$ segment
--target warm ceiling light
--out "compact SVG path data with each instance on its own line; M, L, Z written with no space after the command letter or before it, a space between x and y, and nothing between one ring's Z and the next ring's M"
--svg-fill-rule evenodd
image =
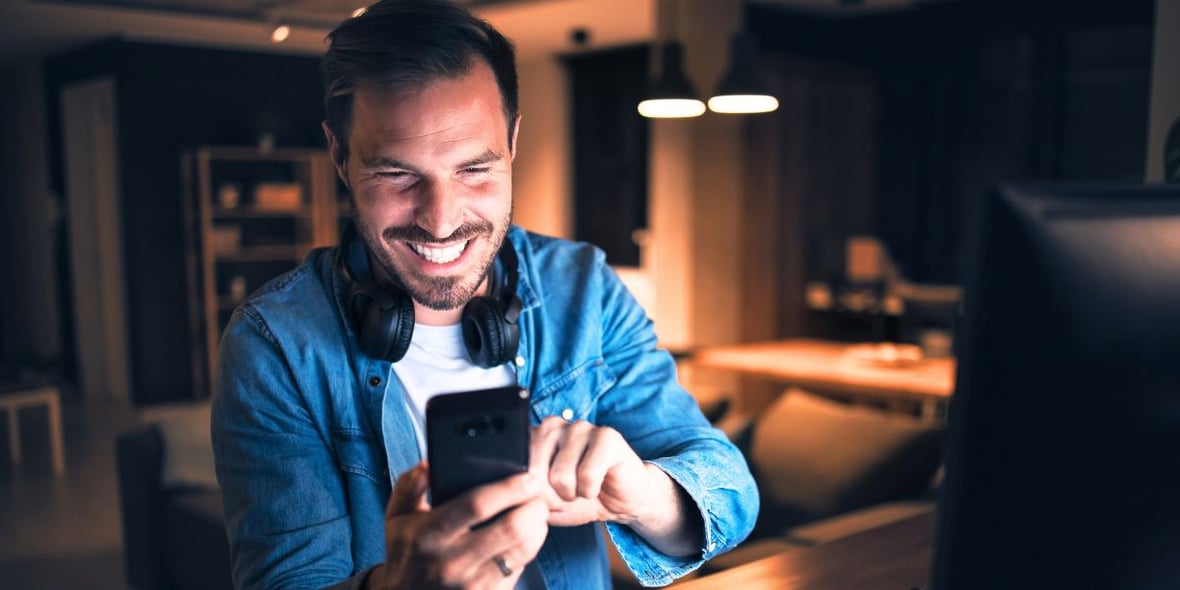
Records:
M778 99L771 95L757 69L757 46L753 36L739 33L733 36L732 47L731 64L720 85L717 92L708 102L709 109L715 112L729 114L749 114L771 112L779 107Z
M642 116L650 118L688 118L700 116L706 111L705 105L698 97L684 70L683 63L683 48L676 40L675 31L676 27L675 0L656 0L657 37L660 42L654 47L651 55L652 59L659 57L658 76L651 76L636 108ZM656 72L654 60L651 69Z
M708 109L714 112L726 114L751 114L771 112L777 110L779 104L777 99L773 96L758 94L725 94L712 97L708 100Z
M359 17L367 12L367 7L362 7L354 10L351 15L353 19Z
M271 41L274 43L282 43L289 37L291 30L288 25L279 25L274 28L271 33Z
M645 99L637 105L638 112L643 116L649 118L691 118L701 116L706 110L706 106L701 100L693 99L664 98L666 99Z
M672 41L663 44L660 75L649 83L637 108L642 116L652 118L687 118L701 116L706 110L705 104L699 100L683 69L682 49L679 43Z

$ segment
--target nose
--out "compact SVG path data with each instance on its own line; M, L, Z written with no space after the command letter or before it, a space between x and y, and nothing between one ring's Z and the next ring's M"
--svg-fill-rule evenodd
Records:
M463 224L462 193L444 181L432 181L423 185L421 196L414 215L416 224L436 238L442 239L452 235Z

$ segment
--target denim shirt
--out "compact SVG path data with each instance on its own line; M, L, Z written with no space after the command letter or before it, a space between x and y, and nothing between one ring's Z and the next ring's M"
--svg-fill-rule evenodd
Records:
M217 474L222 489L234 581L238 588L311 588L359 582L359 575L385 559L383 514L395 479L421 459L404 391L387 362L360 353L345 311L346 284L340 272L338 247L314 250L299 267L265 284L236 309L222 337L214 395L212 432ZM608 265L602 252L591 246L535 235L513 226L508 235L519 257L520 341L516 363L519 383L531 392L531 421L536 424L551 414L617 429L641 458L660 467L685 490L704 518L701 553L678 558L661 554L630 529L613 523L551 528L536 562L548 589L610 588L610 580L601 531L604 527L626 564L644 585L664 585L744 540L755 523L758 507L757 490L742 454L702 416L693 398L677 383L673 358L658 347L651 321Z

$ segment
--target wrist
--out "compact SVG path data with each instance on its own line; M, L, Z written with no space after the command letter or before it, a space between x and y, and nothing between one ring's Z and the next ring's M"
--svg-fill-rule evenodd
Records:
M678 520L680 509L680 497L677 484L660 468L652 463L644 462L644 488L647 492L641 496L643 500L632 513L619 520L620 523L639 531L665 528L667 523Z

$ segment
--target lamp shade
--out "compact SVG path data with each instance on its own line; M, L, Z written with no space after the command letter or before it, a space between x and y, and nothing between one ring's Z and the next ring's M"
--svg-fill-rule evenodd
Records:
M730 67L722 79L717 92L708 102L709 109L719 113L734 114L771 112L778 108L778 100L770 93L757 68L757 50L756 41L752 35L739 33L732 38L732 53Z
M638 111L642 116L652 118L684 118L700 116L706 111L705 105L697 96L683 69L683 49L677 41L664 42L661 48L662 56L659 76L650 81L638 105Z

